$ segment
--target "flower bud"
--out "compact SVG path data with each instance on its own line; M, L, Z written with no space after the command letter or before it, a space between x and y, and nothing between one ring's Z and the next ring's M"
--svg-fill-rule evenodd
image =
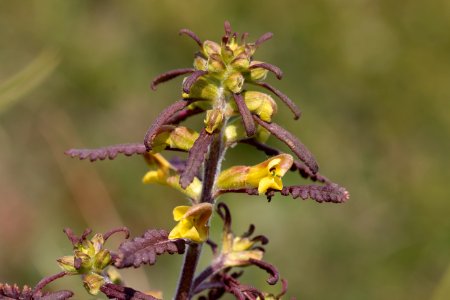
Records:
M257 67L255 68L250 69L249 80L252 81L260 81L265 80L266 77L269 71L263 68ZM257 61L252 61L250 64L250 66L261 63L263 62Z
M224 136L227 144L232 144L244 139L248 139L247 132L246 134L245 128L241 119L236 117L234 120L227 123L227 126L224 131ZM252 137L257 141L263 143L267 141L270 136L270 134L267 130L260 126L256 126L256 134Z
M214 54L220 55L221 50L221 46L218 44L212 41L206 40L203 44L203 51L205 55L209 57L210 56Z
M244 100L249 110L259 116L262 121L270 122L272 116L277 110L277 106L274 100L267 94L255 91L246 91L243 96L244 96Z
M188 151L193 145L195 141L198 137L198 133L192 130L182 126L174 127L176 126L167 126L152 140L152 148L153 152L159 152L168 147L174 149L178 149Z
M183 98L195 98L209 100L211 101L216 100L219 94L218 87L218 83L213 80L215 79L211 79L199 78L191 88L190 93L188 94L183 92Z
M105 268L111 263L111 255L109 251L104 249L102 249L95 255L94 260L93 266L96 271L100 271L100 272Z
M215 55L211 55L208 60L207 70L211 73L216 73L223 72L226 68L220 56L213 54Z
M76 250L75 249L74 254L75 259L77 259L81 261L80 267L76 270L79 274L83 274L90 271L92 267L92 262L91 257L92 257L96 254L94 254L91 256L78 250Z
M213 133L218 127L219 129L222 124L223 118L223 112L218 109L211 109L213 110L208 110L206 113L206 118L204 122L206 127L205 130L209 133Z
M98 253L102 248L104 243L105 242L102 234L95 234L93 238L91 240L92 245L94 249L94 253Z
M200 70L204 70L206 71L208 67L208 60L200 53L199 53L195 56L193 65L195 69Z
M83 284L88 293L92 295L97 295L99 292L101 287L105 284L105 280L104 277L98 274L94 273L90 273L83 276Z
M241 54L235 57L231 63L231 66L236 69L241 71L246 70L247 70L250 64L249 58L245 53L241 53Z
M244 78L240 72L235 72L228 76L228 77L225 81L225 86L232 92L236 94L241 92L244 82Z
M223 46L222 47L221 56L223 60L226 64L230 63L234 58L234 53L232 49L229 46L225 45Z
M64 256L58 259L57 260L58 265L66 272L70 274L77 274L78 272L74 265L74 256Z

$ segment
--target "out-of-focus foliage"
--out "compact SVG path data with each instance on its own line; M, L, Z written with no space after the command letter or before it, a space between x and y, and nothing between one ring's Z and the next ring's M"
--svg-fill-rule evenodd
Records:
M234 229L243 228L251 221L271 240L265 258L276 265L290 284L289 294L305 299L444 299L449 294L450 236L449 154L450 150L450 6L447 1L290 0L282 1L143 1L76 1L0 1L0 239L0 281L34 285L42 276L59 272L55 259L69 251L61 228L91 228L99 232L126 224L135 236L142 234L147 227L173 228L172 207L187 204L183 196L164 187L140 184L147 167L139 156L92 164L63 157L63 151L71 147L94 147L123 142L141 142L146 129L161 109L181 97L180 80L162 85L154 93L149 90L150 79L165 70L190 66L197 45L185 37L179 38L176 32L181 28L191 28L203 39L217 39L223 34L223 21L228 18L236 32L249 31L253 40L268 30L276 35L260 49L256 58L276 64L284 70L284 81L270 80L301 107L304 116L298 121L293 121L290 112L282 106L276 121L298 135L314 153L324 173L350 190L351 200L343 205L320 205L312 201L291 200L276 195L269 205L264 197L226 196L222 198L234 212ZM175 286L181 259L167 256L144 272L132 270L123 274L127 283L138 289L164 290L166 298L170 298ZM255 156L249 146L230 151L226 165L257 163L265 159L263 155ZM51 285L56 289L76 287L80 282L67 278ZM264 275L252 272L246 279L256 285L264 283ZM216 218L211 225L212 235L219 239L220 222ZM299 184L294 177L286 176L286 185ZM86 297L80 286L77 294Z

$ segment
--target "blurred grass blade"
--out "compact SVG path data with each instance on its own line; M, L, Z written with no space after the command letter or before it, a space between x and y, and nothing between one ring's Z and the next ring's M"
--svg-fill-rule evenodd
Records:
M48 78L60 63L60 57L58 51L54 49L46 49L39 54L35 59L22 70L4 82L0 84L0 114L5 111L24 96L38 86Z

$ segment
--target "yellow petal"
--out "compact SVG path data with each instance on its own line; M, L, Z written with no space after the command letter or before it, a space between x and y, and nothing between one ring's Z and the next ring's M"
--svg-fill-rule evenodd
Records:
M191 227L183 233L183 238L185 238L196 242L200 242L204 241L200 238L200 235L196 228L195 227Z
M163 183L164 181L164 174L159 170L152 170L154 171L150 171L145 174L142 180L142 182L146 184L157 183Z
M263 194L267 192L268 189L281 190L283 187L282 181L280 177L266 177L261 180L259 185L258 186L258 190L259 194Z
M174 208L173 212L173 216L175 221L180 221L184 216L188 210L189 210L190 206L178 206Z
M179 230L182 225L179 222L171 231L169 234L168 239L177 239L182 238L180 231L181 230Z

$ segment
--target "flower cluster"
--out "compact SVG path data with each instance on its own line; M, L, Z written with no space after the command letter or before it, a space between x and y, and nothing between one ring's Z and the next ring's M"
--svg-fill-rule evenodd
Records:
M123 230L128 238L129 234L125 228L109 232L105 234L95 234L89 241L87 237L92 231L87 229L80 237L75 236L70 229L65 229L64 231L71 242L73 246L73 255L60 257L57 261L59 265L67 275L81 275L83 283L87 291L93 295L97 295L104 284L109 283L121 283L120 276L116 270L109 267L113 262L111 252L103 247L105 242L112 234Z

